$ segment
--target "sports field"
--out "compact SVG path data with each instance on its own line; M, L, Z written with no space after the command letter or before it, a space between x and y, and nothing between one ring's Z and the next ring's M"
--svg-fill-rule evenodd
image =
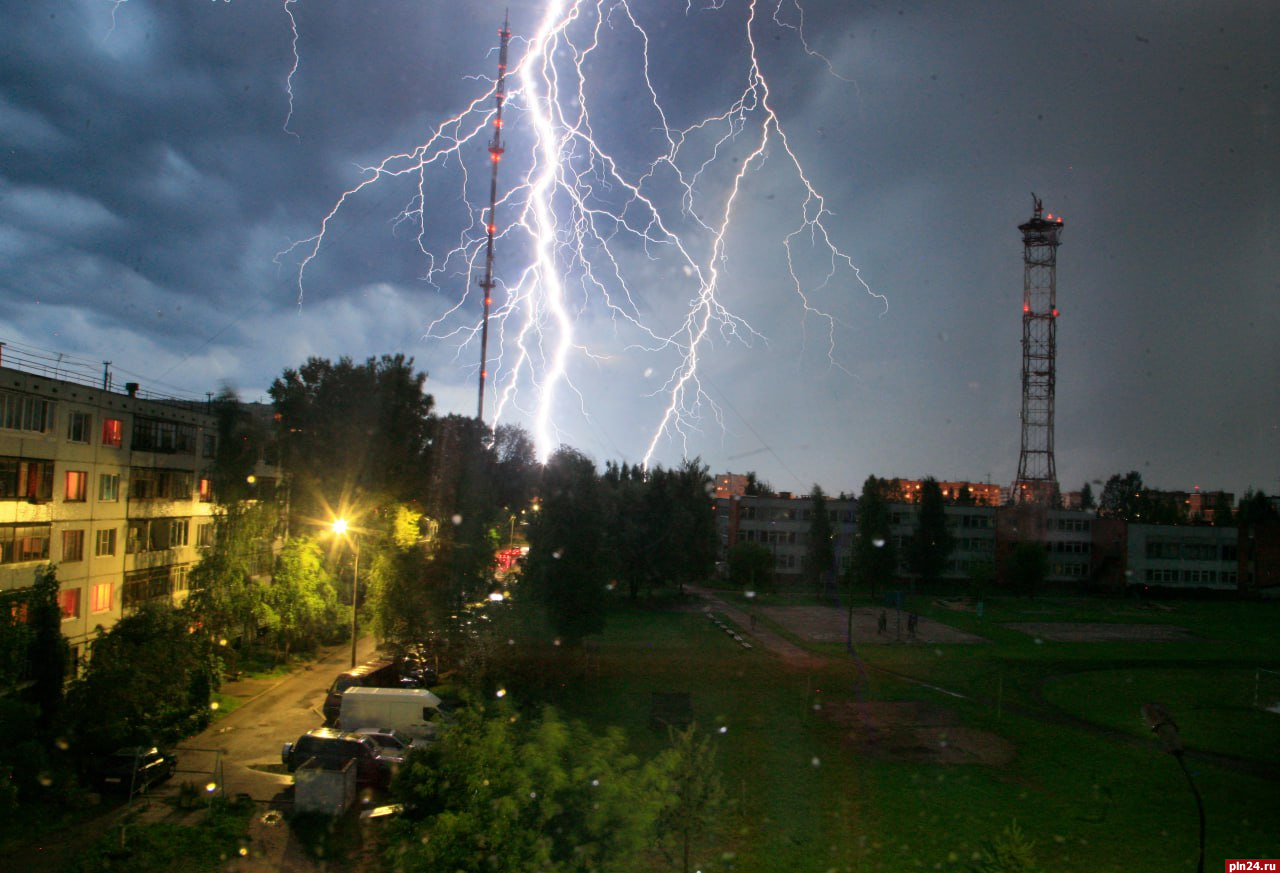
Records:
M878 604L856 603L851 633L848 609L716 593L712 601L616 610L589 657L551 652L552 698L569 716L624 728L642 753L655 751L665 743L665 732L650 725L654 694L687 693L695 720L716 736L728 800L717 835L696 855L700 870L965 870L983 843L1014 821L1033 840L1041 869L1059 871L1194 870L1198 846L1196 804L1176 760L1166 754L1138 716L1143 703L1162 703L1178 724L1189 770L1204 801L1207 819L1206 870L1220 867L1224 858L1280 857L1280 715L1254 702L1270 693L1270 670L1280 670L1277 604L1008 599L986 602L980 616L970 603L913 598L905 606L919 617L913 637L890 609L882 632Z

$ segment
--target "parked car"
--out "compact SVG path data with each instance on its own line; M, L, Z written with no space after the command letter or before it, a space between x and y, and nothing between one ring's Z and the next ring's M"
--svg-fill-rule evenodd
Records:
M172 777L176 769L176 757L153 747L124 747L94 762L95 783L103 792L122 792L129 794L144 792L153 785Z
M396 729L387 727L363 727L355 729L354 733L371 738L381 748L383 755L406 757L412 750L425 747L429 743L424 739L412 737Z
M335 723L340 712L343 692L352 687L373 687L392 688L400 686L400 673L394 661L388 660L380 660L366 663L339 674L329 688L322 709L326 725L331 726Z
M295 742L283 744L282 760L288 772L293 773L309 759L314 758L326 765L341 765L350 760L355 762L357 784L384 787L388 785L395 769L403 760L403 756L383 749L370 737L329 728L320 728L309 731Z

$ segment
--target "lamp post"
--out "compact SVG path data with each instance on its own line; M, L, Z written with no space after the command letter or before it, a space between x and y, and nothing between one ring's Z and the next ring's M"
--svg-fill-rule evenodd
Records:
M358 575L360 548L358 534L351 530L354 554L353 573L352 613L351 630L351 667L355 667L357 662L358 600ZM331 527L334 533L340 536L345 534L350 530L347 520L339 517L332 522Z

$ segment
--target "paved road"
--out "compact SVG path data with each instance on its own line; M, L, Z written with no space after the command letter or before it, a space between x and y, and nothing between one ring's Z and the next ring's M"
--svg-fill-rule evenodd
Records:
M217 721L203 733L185 741L178 749L179 771L172 784L190 780L201 784L206 775L211 775L220 756L225 795L249 794L255 801L275 801L292 788L293 778L282 769L281 746L323 723L322 706L326 690L336 675L350 666L350 645L340 645L322 651L316 660L286 677L273 680L245 680L224 684L224 693L251 697L235 711ZM370 637L361 640L356 654L361 663L375 654L375 641Z

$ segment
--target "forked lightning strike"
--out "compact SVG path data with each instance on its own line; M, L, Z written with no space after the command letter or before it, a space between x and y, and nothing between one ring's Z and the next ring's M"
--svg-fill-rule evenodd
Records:
M631 0L550 0L507 74L506 107L516 123L506 126L507 156L523 166L503 168L506 191L498 202L495 232L502 269L491 320L498 339L486 368L498 392L494 423L514 409L529 417L537 450L544 460L560 442L554 412L567 392L588 416L590 404L571 378L576 366L597 364L609 356L584 331L603 313L628 350L676 357L655 395L661 407L642 462L647 467L664 440L675 440L683 453L705 415L723 418L699 376L700 359L715 340L735 339L747 343L764 336L731 309L724 285L729 243L745 182L773 155L784 161L799 188L799 218L777 241L803 316L823 324L828 355L834 367L837 319L813 299L845 274L887 307L833 240L826 224L831 212L794 151L778 116L761 62L759 34L766 26L792 30L807 53L830 65L805 42L798 0L744 0L745 83L723 111L680 125L660 99L650 60L650 39ZM370 186L388 178L412 178L413 194L396 221L413 223L429 283L443 290L465 289L426 332L467 346L482 331L473 314L491 216L486 203L478 206L466 165L482 151L495 114L495 79L488 90L432 129L422 144L365 168L362 180L339 195L314 235L280 253L298 252L298 301L302 302L306 275L343 208ZM622 147L606 148L609 135L597 135L595 114L618 108L597 98L599 69L616 78L623 62L607 55L615 46L627 46L638 59L633 92L643 96L643 112L627 110L637 127ZM658 329L647 317L659 280L668 296L673 274L686 285L687 309L674 328ZM448 244L438 243L448 232L433 213L441 179L454 179L469 221ZM703 14L728 14L729 0L713 0ZM816 251L822 264L816 283L805 281ZM650 148L650 157L635 158L640 147Z

